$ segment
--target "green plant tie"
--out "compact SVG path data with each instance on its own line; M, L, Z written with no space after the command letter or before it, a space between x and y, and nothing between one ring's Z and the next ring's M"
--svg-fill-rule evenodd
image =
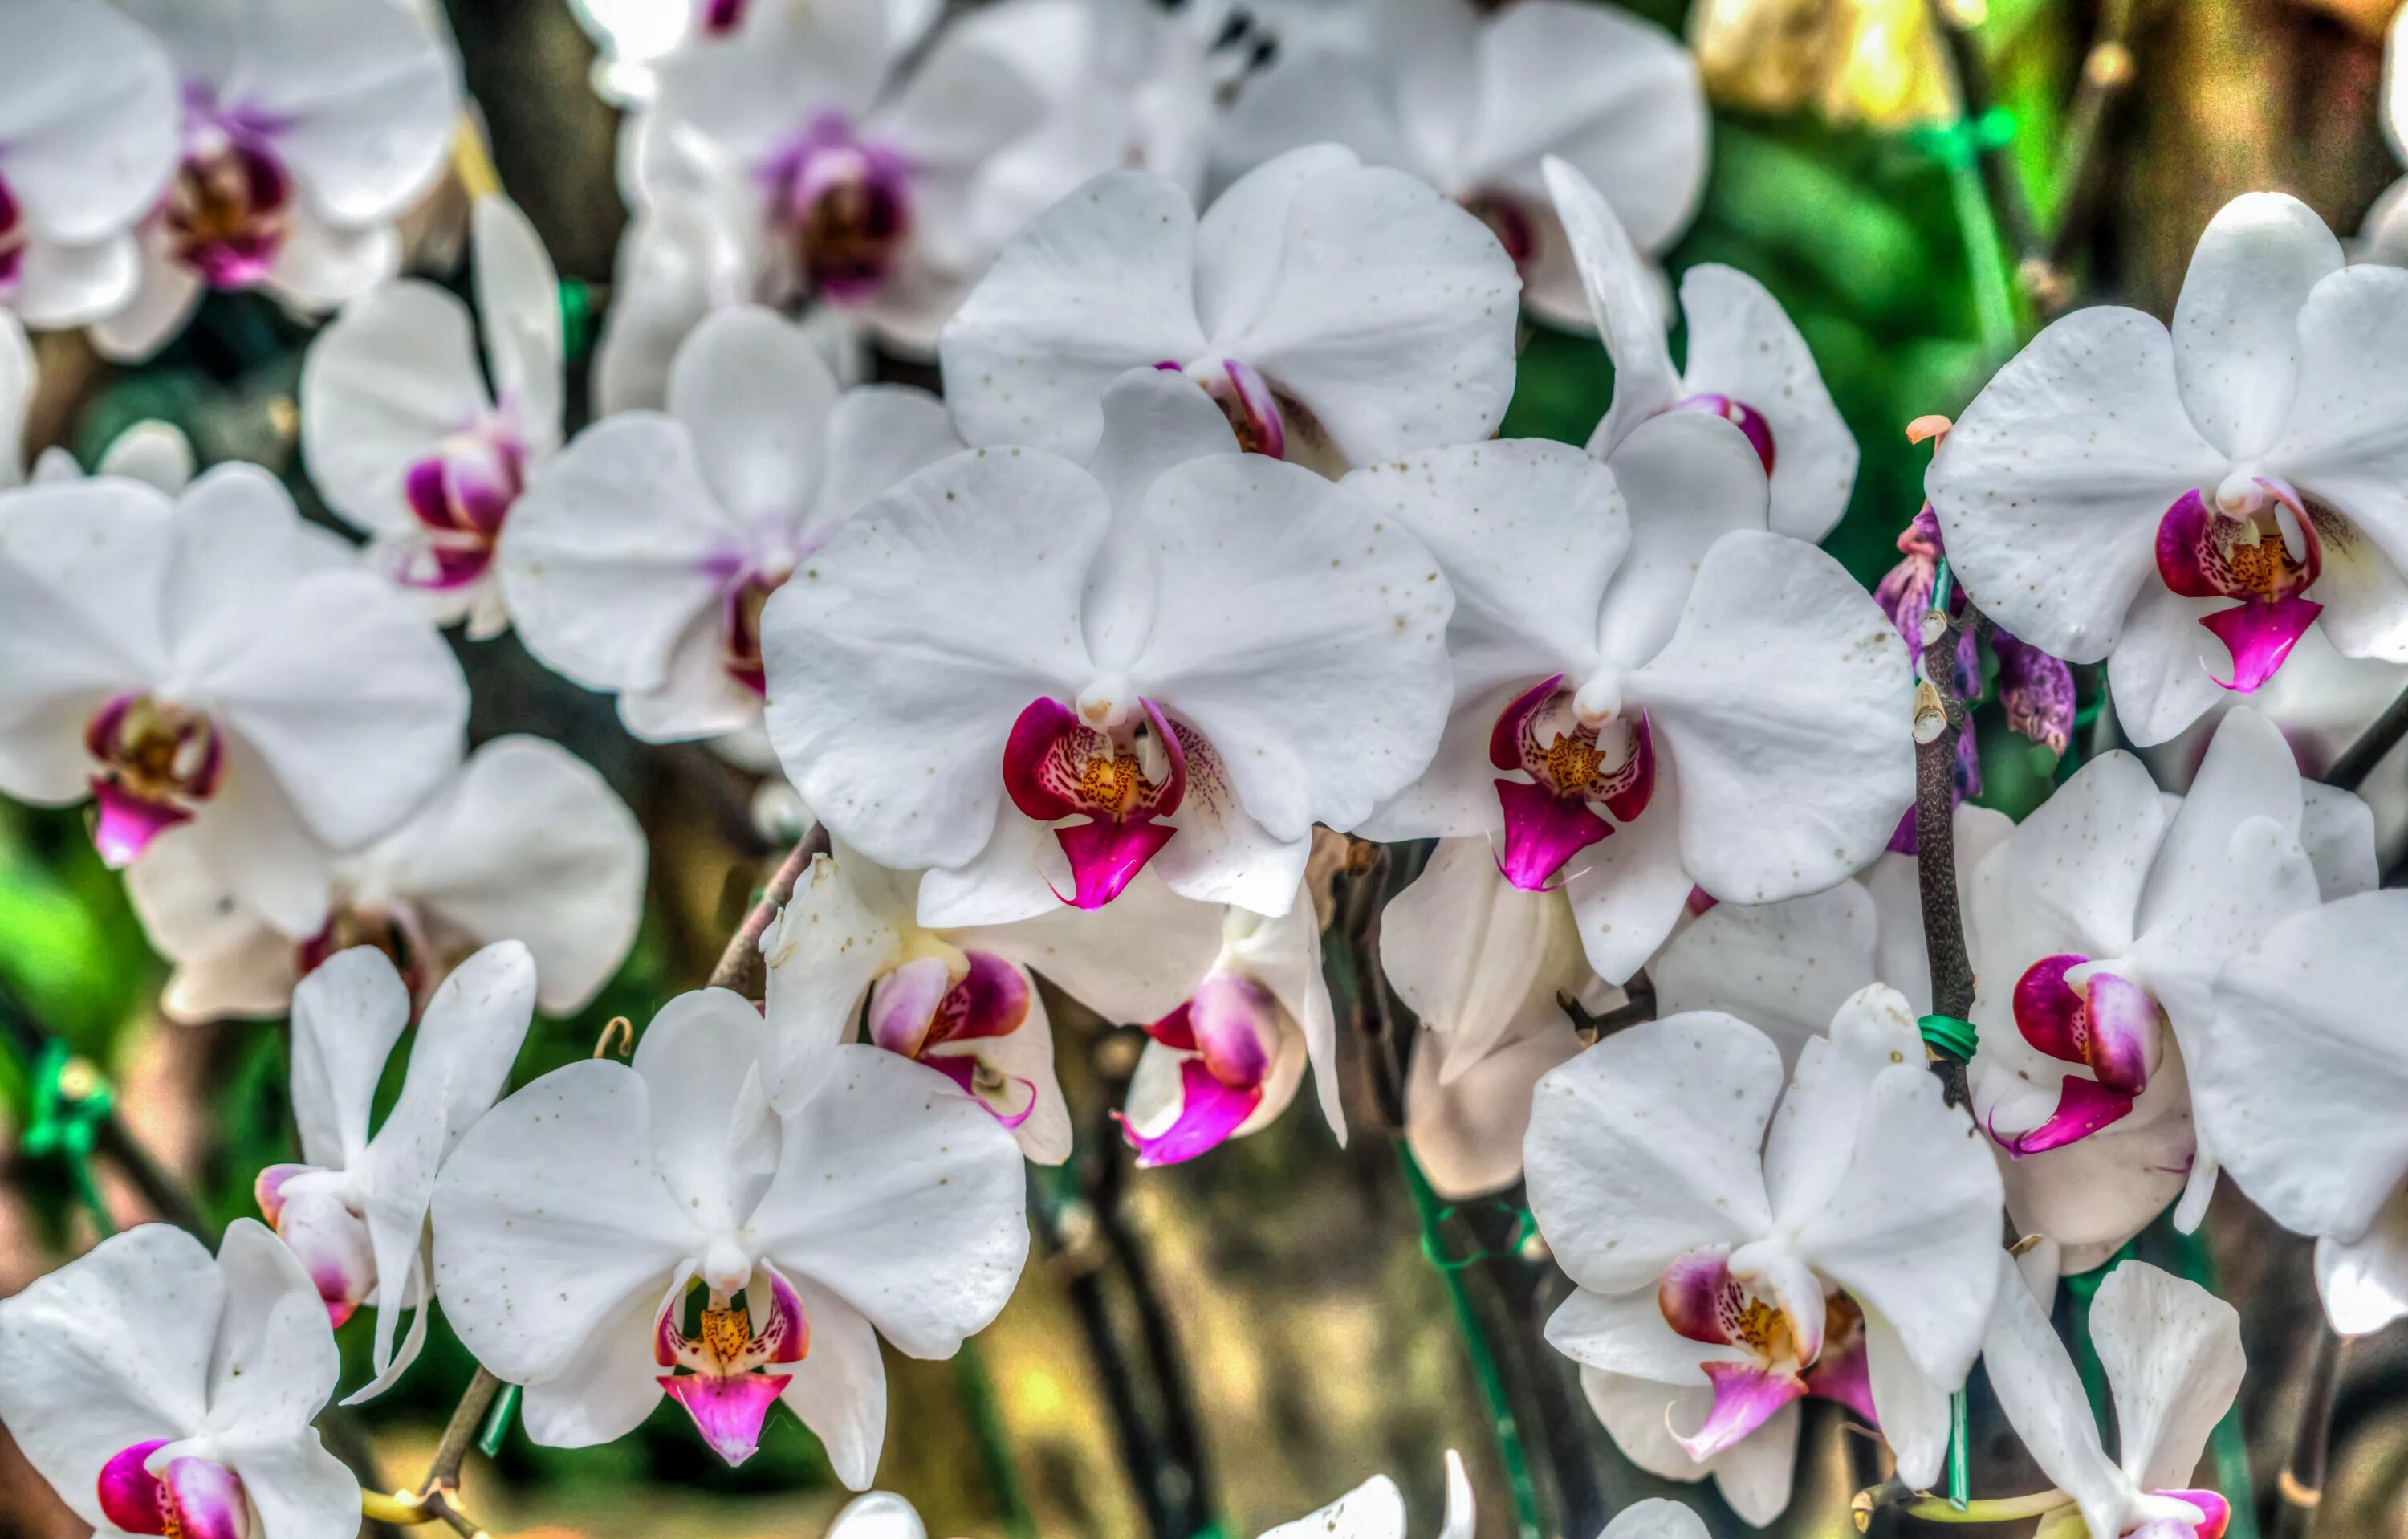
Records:
M63 1042L48 1042L35 1068L31 1111L20 1145L27 1158L63 1162L79 1195L103 1236L114 1232L114 1224L94 1182L90 1163L101 1129L113 1112L113 1091L91 1063L74 1056Z
M1956 1060L1970 1062L1978 1048L1978 1030L1972 1022L1958 1017L1937 1014L1922 1015L1918 1021L1921 1036L1928 1047Z
M1512 1217L1514 1228L1500 1248L1477 1247L1460 1256L1448 1256L1440 1241L1440 1227L1467 1209L1454 1204L1437 1208L1430 1215L1420 1241L1424 1256L1441 1272L1456 1272L1493 1257L1512 1256L1519 1251L1535 1230L1534 1215L1526 1207L1494 1199L1475 1206L1477 1211L1496 1212Z
M503 1446L522 1392L520 1385L505 1383L488 1414L479 1436L478 1447L488 1460L497 1457Z

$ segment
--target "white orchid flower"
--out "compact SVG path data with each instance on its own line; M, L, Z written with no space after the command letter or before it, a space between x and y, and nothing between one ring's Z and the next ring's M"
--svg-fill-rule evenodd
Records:
M791 324L760 308L741 307L713 314L680 347L664 411L630 411L604 419L579 435L522 494L502 528L497 561L499 586L522 640L539 660L586 687L618 692L620 718L638 738L660 742L735 731L760 722L764 689L760 625L764 602L864 504L899 480L960 447L941 404L923 390L876 385L842 392L807 337Z
M1766 532L1767 479L1741 430L1704 412L1672 412L1641 424L1604 465L1569 445L1524 439L1468 445L1357 470L1343 483L1428 544L1459 595L1448 639L1455 668L1454 710L1434 762L1363 829L1367 838L1501 835L1500 870L1517 886L1539 891L1562 880L1592 966L1610 984L1628 980L1670 931L1696 886L1721 901L1769 902L1833 885L1883 850L1913 794L1912 665L1878 606L1834 560L1809 544Z
M0 308L0 494L28 482L42 484L82 478L84 473L70 452L57 445L46 449L36 459L29 478L23 459L25 420L37 386L37 361L22 322L12 312ZM194 467L193 450L184 434L171 424L154 420L136 423L119 434L105 449L93 474L142 481L173 496L191 482Z
M56 0L50 4L9 6L0 16L0 99L9 105L0 119L0 306L36 327L71 326L109 315L133 299L141 272L133 231L167 185L176 165L181 108L175 68L154 37L102 0Z
M772 738L800 795L844 841L896 869L932 868L919 894L924 923L1004 923L1068 901L1086 908L1109 902L1150 862L1182 897L1284 914L1301 883L1314 823L1348 829L1426 765L1445 708L1447 584L1422 544L1345 492L1303 468L1238 453L1230 428L1202 394L1166 374L1138 368L1106 392L1104 440L1086 467L1038 448L988 448L958 454L899 484L846 523L765 612Z
M596 352L596 397L606 412L655 403L663 367L681 338L712 309L738 302L833 307L890 345L924 355L959 297L1025 216L1024 199L1058 196L1101 165L1074 166L1049 188L1016 185L1009 152L1047 122L1050 81L1084 49L1081 16L1053 0L1010 0L950 21L906 76L896 75L893 7L886 0L748 0L732 24L699 36L658 63L659 89L652 108L628 122L621 154L623 190L635 215L621 252L613 301Z
M1291 1102L1310 1067L1321 1112L1342 1148L1346 1136L1337 1070L1337 1021L1322 968L1321 928L1309 893L1299 891L1285 914L1270 918L1235 905L1226 909L1220 949L1187 999L1151 1025L1117 1119L1142 1169L1188 1160L1270 1123Z
M760 1011L735 992L709 988L672 999L641 1039L631 1067L604 1059L573 1063L522 1088L477 1123L442 1170L434 1202L436 1282L446 1317L477 1358L504 1380L525 1385L522 1424L544 1446L589 1446L632 1431L666 1393L686 1408L708 1445L732 1465L751 1457L770 1402L781 1400L821 1438L838 1477L856 1490L869 1486L885 1431L885 1382L878 1337L914 1358L947 1358L1003 1307L1025 1262L1028 1243L1022 1153L996 1117L938 1072L866 1043L834 1047L814 1093L788 1118L769 1110L760 1061L770 1038ZM695 1287L703 1290L698 1320L687 1307Z
M1512 394L1517 279L1502 248L1478 221L1404 172L1364 165L1351 150L1321 144L1279 156L1233 184L1199 216L1185 190L1158 174L1111 171L1056 203L1013 237L946 327L940 349L950 403L965 438L973 443L1035 445L1077 458L1092 454L1104 431L1103 394L1125 369L1148 367L1189 379L1222 408L1247 451L1333 467L1488 437Z
M2210 985L2218 970L2283 919L2320 901L2318 876L2302 839L2306 802L2292 755L2277 731L2254 711L2227 716L2186 798L2161 795L2137 758L2114 752L2089 762L1982 859L1967 878L1966 935L1978 983L1971 1015L1980 1036L1968 1076L1975 1116L2008 1157L2009 1206L2021 1225L2059 1241L2075 1270L2102 1260L2186 1186L2186 1220L2203 1213L2216 1169L2214 1148L2198 1149L2184 1077L2188 1044L2211 1016Z
M774 1110L798 1110L827 1072L828 1057L867 1017L863 1036L873 1044L939 1070L993 1114L1033 1162L1059 1165L1071 1152L1072 1125L1055 1072L1050 1022L1028 970L1034 968L1110 1020L1150 1019L1173 1009L1211 961L1222 932L1219 910L1176 898L1155 876L1140 877L1119 903L1095 914L1060 906L1035 918L999 926L924 927L917 917L916 878L878 866L855 851L818 856L761 946L768 961L764 1088Z
M1743 431L1770 481L1770 529L1812 542L1826 537L1845 513L1859 460L1856 445L1825 386L1809 348L1779 303L1756 279L1722 264L1698 264L1684 273L1679 296L1687 332L1685 367L1674 367L1666 338L1658 276L1644 260L1607 199L1569 162L1549 157L1543 170L1592 316L1613 368L1612 399L1587 443L1591 453L1608 459L1639 424L1667 410L1691 410L1723 416Z
M332 309L397 271L402 247L394 221L434 183L443 165L460 108L456 63L412 9L382 0L120 0L122 7L164 43L181 84L182 145L173 181L140 228L140 285L131 303L94 324L93 340L109 357L145 358L181 328L206 291L263 288L305 311Z
M1800 1056L1784 1096L1781 1051L1770 1037L1737 1018L1710 1011L1669 1017L1609 1036L1540 1082L1526 1150L1530 1203L1543 1236L1579 1287L1547 1324L1548 1341L1581 1362L1591 1403L1624 1453L1653 1474L1693 1481L1712 1473L1741 1516L1760 1526L1786 1506L1802 1396L1817 1393L1855 1408L1882 1431L1908 1484L1926 1487L1937 1478L1948 1436L1947 1401L1976 1356L1998 1282L2002 1197L1996 1166L1965 1115L1945 1106L1903 998L1879 985L1855 995Z
M493 562L503 524L531 477L560 444L563 393L563 323L556 275L533 227L508 199L487 194L471 210L471 238L479 318L446 290L412 278L382 284L353 302L308 347L299 391L302 452L311 478L336 513L373 539L369 560L395 581L424 594L438 624L466 620L472 640L497 636L509 620ZM482 335L483 368L471 332Z
M394 959L412 998L423 1001L466 954L495 941L523 942L537 966L538 1006L550 1015L574 1014L609 981L632 946L641 915L647 848L636 817L597 772L549 740L512 735L493 741L471 754L458 775L392 831L356 852L326 852L332 895L329 918L318 933L295 941L245 903L209 865L201 843L179 828L165 831L127 872L127 894L154 947L176 965L161 998L162 1013L179 1022L282 1015L299 981L327 957L354 945L375 946Z
M2408 315L2408 274L2377 266L2345 268L2340 245L2307 207L2284 194L2250 194L2224 207L2200 237L2169 330L2148 315L2112 306L2079 310L2056 322L2009 363L1963 413L1935 456L1926 483L1952 563L1973 602L2025 642L2075 663L2105 660L2119 723L2135 742L2147 746L2179 732L2227 690L2246 694L2264 684L2312 623L2345 655L2408 660L2408 413L2400 404Z
M597 93L615 106L629 108L648 105L658 93L658 65L686 45L728 35L740 23L753 0L570 0L570 8L598 49L592 79ZM891 50L898 52L917 42L943 8L942 0L884 0Z
M261 1224L240 1218L228 1228L216 1259L184 1231L154 1223L119 1234L0 1303L0 1417L20 1452L79 1517L105 1534L179 1535L186 1539L353 1539L361 1521L360 1490L349 1470L323 1448L311 1421L335 1389L341 1363L319 1293L294 1255Z
M369 1113L386 1061L412 1017L414 1000L390 958L373 947L355 947L334 956L294 990L291 1102L302 1143L302 1160L262 1170L253 1187L263 1215L304 1264L334 1325L341 1325L365 1302L377 1307L373 1382L345 1400L351 1404L383 1392L415 1359L424 1340L429 1289L421 1249L438 1168L460 1139L500 1094L531 1019L537 983L535 963L518 942L502 942L481 950L453 971L420 1017L400 1097L371 1137ZM400 1313L416 1309L408 1338L395 1345Z
M2188 1486L2213 1430L2233 1402L2245 1368L2237 1313L2199 1286L2136 1260L2121 1263L2100 1284L2088 1314L2092 1345L2104 1370L2115 1409L2120 1460L2108 1458L2081 1378L2040 1304L2002 1259L1997 1306L1983 1353L1988 1378L2006 1417L2035 1462L2067 1497L2061 1515L2042 1517L2041 1532L2061 1532L2060 1518L2077 1518L2092 1539L2222 1539L2231 1509L2225 1495Z
M2408 1313L2408 1143L2396 1108L2408 1074L2408 1044L2401 1033L2396 963L2408 935L2408 894L2369 890L2289 917L2252 939L2219 973L2206 1023L2185 1041L2193 1099L2202 1132L2243 1189L2273 1218L2296 1232L2315 1236L2316 1285L2334 1330L2354 1335L2377 1330Z
M130 865L162 830L187 824L210 870L271 925L296 940L316 934L327 919L330 881L322 850L358 846L390 829L459 764L468 696L458 663L414 604L372 574L335 562L306 534L287 493L257 466L228 465L210 471L176 501L135 481L61 482L0 497L0 653L12 660L0 683L0 791L40 805L98 801L94 841L108 865Z
M1541 160L1560 155L1599 188L1644 252L1661 252L1695 215L1706 180L1710 120L1695 58L1673 36L1617 7L1568 0L1533 0L1493 10L1464 0L1412 0L1383 7L1369 49L1338 40L1281 50L1268 72L1241 82L1220 140L1224 161L1239 170L1302 145L1330 140L1354 151L1369 164L1397 166L1426 180L1490 224L1523 275L1523 301L1552 324L1584 329L1591 324L1571 243L1541 178Z

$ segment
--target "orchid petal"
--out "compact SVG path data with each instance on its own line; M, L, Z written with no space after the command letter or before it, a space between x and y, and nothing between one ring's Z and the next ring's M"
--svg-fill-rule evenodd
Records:
M1267 1530L1260 1539L1404 1539L1406 1521L1402 1496L1393 1481L1384 1474L1372 1477L1333 1503L1300 1518Z
M467 308L452 295L420 280L405 280L379 288L348 306L306 350L300 391L303 455L311 481L343 519L365 533L408 533L416 523L404 496L403 476L413 463L438 451L445 438L479 423L490 408L471 338Z
M775 925L764 937L762 949L768 961L765 1019L768 1029L760 1062L770 1104L781 1114L795 1114L818 1091L834 1066L838 1045L850 1039L863 994L900 953L900 938L895 928L866 903L848 876L852 862L816 856Z
M1479 1059L1450 1084L1441 1082L1440 1053L1416 1051L1407 1088L1406 1138L1434 1190L1449 1201L1461 1201L1508 1187L1523 1177L1523 1153L1536 1084L1543 1075L1582 1052L1583 1044L1559 1009L1555 1017Z
M837 394L837 381L806 335L793 324L761 307L739 305L707 316L680 347L667 381L667 410L691 433L700 471L716 502L742 528L775 520L791 522L814 501L826 464L825 428Z
M471 251L480 330L497 399L505 404L530 448L540 454L559 446L564 395L565 322L557 273L529 219L507 195L489 194L478 198L470 212Z
M1713 1392L1707 1388L1682 1388L1588 1368L1581 1375L1585 1397L1621 1452L1639 1467L1663 1478L1694 1481L1712 1474L1723 1497L1744 1520L1758 1527L1775 1519L1788 1504L1800 1422L1797 1402L1782 1407L1754 1433L1701 1464L1690 1457L1670 1430L1670 1423L1699 1421L1710 1414Z
M1863 1336L1859 1351L1864 1391L1871 1405L1850 1402L1861 1412L1868 1412L1896 1459L1900 1478L1926 1489L1938 1481L1950 1440L1950 1388L1926 1374L1908 1351L1895 1326L1877 1310L1867 1308L1863 1317ZM1810 1390L1818 1390L1813 1375L1809 1375Z
M1800 1048L1824 1029L1845 999L1876 978L1898 975L1877 971L1874 959L1879 927L1871 896L1856 882L1845 882L1824 892L1765 905L1719 904L1674 935L1647 965L1660 1014L1669 1014L1701 1009L1722 1010L1760 1027L1782 1049L1784 1061L1794 1066Z
M1544 1331L1549 1345L1587 1367L1677 1386L1703 1385L1705 1363L1738 1364L1756 1361L1748 1348L1725 1342L1714 1320L1715 1292L1727 1278L1727 1256L1717 1249L1691 1254L1714 1262L1703 1281L1708 1296L1700 1301L1706 1334L1671 1326L1663 1298L1687 1257L1667 1272L1661 1287L1648 1287L1612 1295L1579 1287L1549 1316Z
M1442 840L1423 872L1389 903L1380 918L1381 958L1389 983L1431 1036L1415 1057L1436 1056L1439 1085L1451 1086L1499 1043L1565 1020L1557 992L1576 993L1587 969L1569 904L1556 894L1526 892L1502 880L1484 841Z
M1587 444L1590 454L1608 458L1638 424L1670 408L1683 393L1681 375L1672 363L1667 342L1661 280L1638 250L1616 210L1594 184L1571 163L1549 155L1541 166L1579 275L1591 318L1614 368L1613 395Z
M2398 612L2376 610L2368 600L2397 596L2408 560L2408 496L2401 493L2402 452L2380 424L2393 420L2408 396L2408 370L2401 369L2396 345L2408 331L2408 276L2399 269L2360 266L2334 273L2317 283L2298 313L2297 396L2282 440L2267 451L2267 460L2309 496L2338 510L2348 524L2326 540L2332 582L2319 584L2315 594L2334 605L2328 626L2345 654L2400 656L2402 644ZM2358 596L2344 611L2344 594ZM2318 520L2319 536L2329 526Z
M2349 1335L2372 1333L2408 1312L2408 1201L2395 1191L2365 1232L2355 1240L2318 1239L2314 1256L2317 1289L2333 1330Z
M2311 209L2285 194L2258 193L2237 197L2218 211L2200 237L2184 281L2172 326L2176 377L2185 408L2202 437L2236 462L2262 454L2283 426L2300 381L2300 311L2316 282L2344 266L2340 245Z
M1641 424L1617 447L1609 462L1627 505L1631 540L1606 590L1598 620L1597 654L1606 665L1624 670L1639 669L1661 653L1676 631L1681 615L1695 597L1700 563L1723 536L1735 531L1762 531L1768 526L1769 487L1754 450L1737 427L1702 412L1668 412Z
M175 67L150 34L111 7L87 2L12 10L0 25L0 56L9 60L8 104L0 113L0 144L7 144L8 188L29 230L46 241L82 247L132 228L164 190L177 160L179 115Z
M2124 1262L2108 1274L2094 1297L2090 1316L2092 1341L2111 1388L2116 1411L2122 1470L2139 1490L2164 1490L2188 1483L2212 1431L2231 1404L2243 1375L2243 1359L2237 1312L2203 1288L2142 1262Z
M409 1022L413 1002L390 957L372 947L354 947L326 960L293 991L291 1100L306 1163L328 1169L344 1170L359 1159L368 1145L371 1104L387 1058Z
M792 1284L812 1326L811 1352L785 1368L790 1379L780 1399L820 1440L832 1470L846 1487L864 1490L875 1476L888 1419L886 1380L876 1332L867 1317L836 1293L806 1278L796 1277Z
M1687 392L1719 394L1762 415L1777 453L1770 469L1770 529L1813 543L1828 534L1845 511L1856 480L1859 451L1819 373L1806 342L1778 301L1754 278L1718 263L1692 266L1682 277L1681 304L1690 334L1683 382Z
M2087 1397L2071 1359L2037 1302L2013 1273L2013 1263L2001 1253L1995 1264L2001 1273L1983 1352L1988 1379L2010 1423L2045 1476L2077 1501L2092 1532L2120 1532L2131 1493L2123 1474L2105 1455Z

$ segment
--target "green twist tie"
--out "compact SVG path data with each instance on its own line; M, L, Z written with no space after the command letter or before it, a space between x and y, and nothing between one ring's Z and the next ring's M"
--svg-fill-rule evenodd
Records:
M90 1064L76 1058L63 1043L48 1043L36 1068L30 1119L21 1141L24 1154L34 1158L60 1158L79 1165L93 1153L99 1129L110 1115L114 1100L108 1086Z
M1515 1255L1535 1230L1535 1220L1530 1209L1497 1198L1475 1206L1507 1214L1514 1219L1514 1228L1501 1250L1476 1248L1457 1258L1444 1255L1437 1241L1437 1229L1464 1209L1455 1204L1439 1208L1430 1216L1429 1225L1421 1238L1421 1247L1426 1258L1439 1270L1451 1273L1460 1271L1488 1258Z
M1983 153L2009 146L2014 139L2017 125L2014 113L2003 107L1993 107L1977 119L1916 130L1908 137L1926 153L1944 165L1968 166L1974 165Z
M1931 1048L1958 1061L1970 1061L1976 1052L1979 1032L1973 1023L1957 1017L1942 1014L1924 1014L1919 1021L1920 1032L1925 1043Z

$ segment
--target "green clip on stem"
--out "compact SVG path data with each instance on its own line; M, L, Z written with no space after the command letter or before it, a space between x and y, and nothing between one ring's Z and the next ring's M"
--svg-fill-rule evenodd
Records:
M91 1064L74 1057L63 1042L48 1043L36 1067L30 1118L22 1139L22 1150L30 1159L56 1158L64 1163L79 1196L103 1237L114 1232L115 1225L95 1184L90 1164L100 1129L113 1112L113 1091Z

